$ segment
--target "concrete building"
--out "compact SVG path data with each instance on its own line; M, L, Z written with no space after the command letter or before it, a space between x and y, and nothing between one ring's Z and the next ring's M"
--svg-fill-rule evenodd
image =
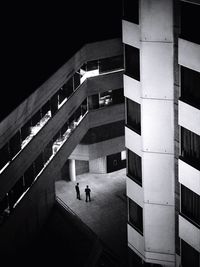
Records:
M124 0L122 27L122 43L119 38L85 45L73 57L0 123L0 250L3 255L18 253L33 239L35 234L43 225L55 201L55 181L62 179L76 180L76 175L85 172L107 173L125 167L125 159L127 168L126 189L128 210L127 225L129 256L129 266L188 266L195 267L200 266L200 34L198 30L200 14L200 2L196 0Z
M200 32L196 30L200 22L200 1L145 0L131 1L125 0L124 5L122 26L125 60L124 91L126 107L125 145L127 149L127 171L128 223L128 245L132 254L133 261L137 259L139 264L152 264L166 266L200 266L200 89Z
M105 173L125 167L124 120L123 71L123 52L121 40L116 39L87 44L79 51L62 67L23 102L0 123L0 216L1 220L0 231L0 256L10 256L19 254L31 241L43 225L55 201L55 181L62 179L75 181L77 174L88 172Z

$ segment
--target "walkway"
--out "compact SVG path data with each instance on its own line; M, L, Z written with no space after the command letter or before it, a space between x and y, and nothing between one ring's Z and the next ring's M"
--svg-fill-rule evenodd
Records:
M115 254L122 262L127 256L127 233L126 229L127 215L127 211L125 185L126 169L107 174L94 174L88 173L77 176L77 181L75 182L69 182L61 180L56 182L56 195L79 216L81 220L91 228L99 237ZM91 202L85 202L85 198L84 189L87 184L91 189ZM76 200L75 186L76 182L79 182L79 184L81 195L81 200Z

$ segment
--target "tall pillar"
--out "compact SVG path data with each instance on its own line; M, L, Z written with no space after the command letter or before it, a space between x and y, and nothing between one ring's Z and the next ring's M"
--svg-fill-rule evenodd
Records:
M69 159L69 173L70 181L76 181L76 175L75 160L73 159Z
M141 69L141 117L142 155L143 203L143 212L144 246L146 262L153 263L158 263L164 266L175 266L175 228L174 224L175 218L174 187L174 79L173 81L174 73L173 62L174 49L173 26L173 0L141 0L140 4L141 24L140 71Z

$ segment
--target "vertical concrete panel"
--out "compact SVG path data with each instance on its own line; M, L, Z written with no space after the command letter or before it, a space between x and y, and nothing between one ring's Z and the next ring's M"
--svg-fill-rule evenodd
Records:
M174 156L167 154L147 153L143 153L142 162L142 173L144 193L144 202L149 203L165 204L174 205L174 167L173 169L174 161Z
M174 215L175 217L174 211L174 207L172 206L157 205L151 204L146 204L145 202L144 207L144 226L145 246L145 250L151 252L157 253L174 254L175 252L175 243L174 245L175 236Z
M173 40L173 1L171 0L141 0L140 5L141 3L141 15L140 19L141 31L141 40L144 41L148 40L149 41L172 42Z
M174 95L173 72L173 43L147 42L142 42L141 49L141 77L142 93L142 97L148 98L169 99L173 99Z
M141 127L142 131L143 151L162 153L174 153L174 105L173 101L155 100L146 99L142 99L141 120L142 124Z

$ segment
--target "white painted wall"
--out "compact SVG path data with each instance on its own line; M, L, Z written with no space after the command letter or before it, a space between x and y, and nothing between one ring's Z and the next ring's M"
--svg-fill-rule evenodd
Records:
M158 100L146 99L142 99L141 112L141 121L142 143L143 151L151 152L164 153L174 153L174 105L173 101Z
M181 65L194 70L200 72L200 45L195 43L190 42L183 39L179 38L178 43L178 63Z
M124 84L124 96L140 104L141 102L141 83L138 81L124 74L123 80Z
M133 181L128 177L126 177L126 184L127 196L130 198L140 206L143 208L143 203L144 199L143 194L143 188Z
M174 167L173 169L174 161L174 155L166 154L148 153L144 153L142 157L142 173L144 193L144 203L154 203L168 205L174 205Z
M141 65L140 63L141 71L142 97L148 98L165 99L173 99L174 95L173 76L173 43L148 42L142 42L141 47Z
M135 153L140 156L142 155L141 151L142 145L142 140L140 135L135 132L131 130L127 127L125 127L125 147L126 147Z
M200 171L196 169L190 165L179 159L178 164L179 182L197 194L200 195Z
M200 135L200 110L190 105L179 100L178 105L178 121L179 125L197 134L198 135Z
M200 229L199 229L192 224L180 215L179 216L179 235L181 239L182 239L190 245L199 252L200 252Z
M131 22L125 21L127 20L122 20L122 30L123 34L122 35L122 39L123 43L130 45L137 48L140 48L140 26Z

